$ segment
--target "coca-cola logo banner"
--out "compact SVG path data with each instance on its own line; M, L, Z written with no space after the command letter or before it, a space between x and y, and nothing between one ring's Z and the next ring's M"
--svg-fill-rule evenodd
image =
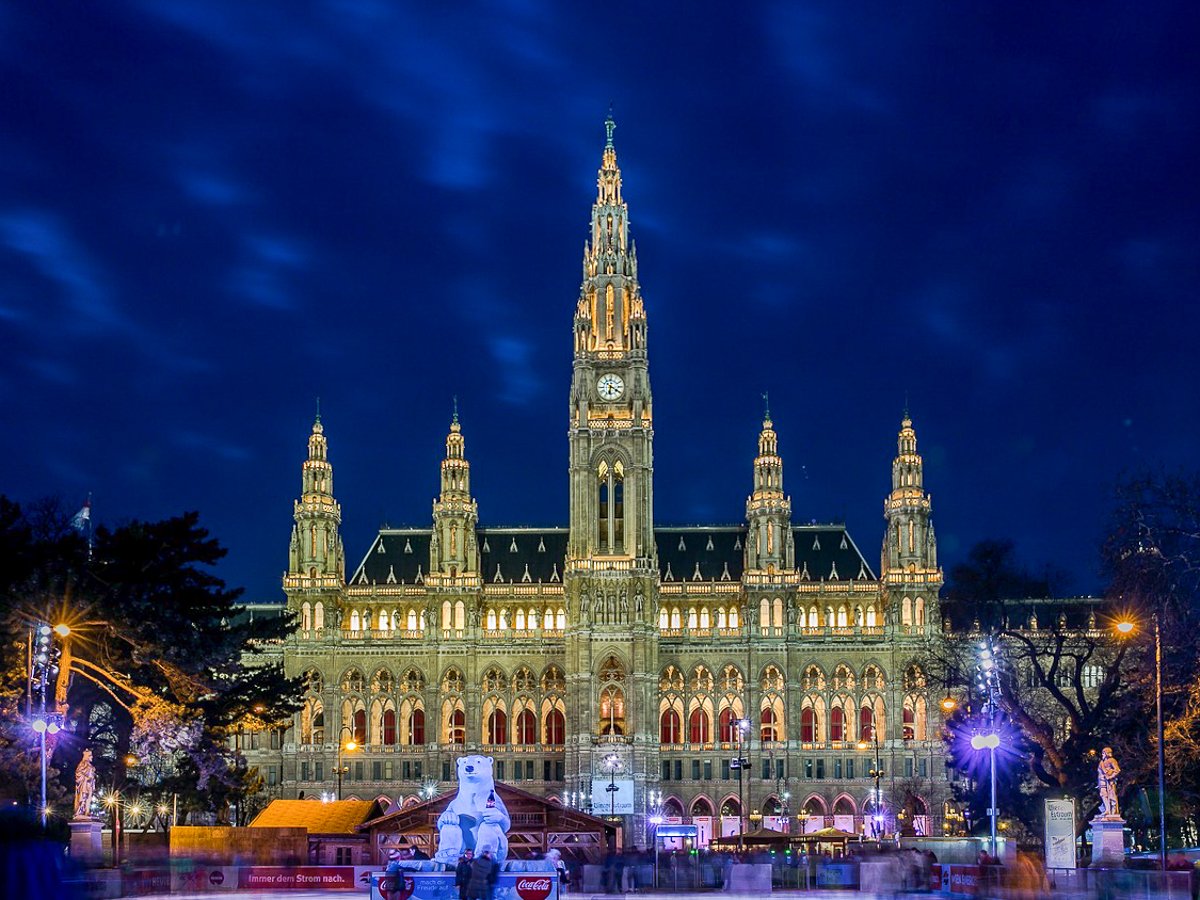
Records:
M515 885L516 891L521 900L546 900L551 893L552 881L548 875L517 877Z

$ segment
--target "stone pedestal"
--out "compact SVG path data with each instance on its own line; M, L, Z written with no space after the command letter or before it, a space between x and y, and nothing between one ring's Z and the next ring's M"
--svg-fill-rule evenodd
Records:
M77 818L69 821L70 835L70 854L73 860L81 864L102 863L104 853L102 839L102 822L88 818Z
M1119 817L1102 817L1098 816L1090 821L1093 838L1092 859L1091 866L1096 867L1118 867L1123 866L1125 859L1123 830L1124 832L1125 820Z

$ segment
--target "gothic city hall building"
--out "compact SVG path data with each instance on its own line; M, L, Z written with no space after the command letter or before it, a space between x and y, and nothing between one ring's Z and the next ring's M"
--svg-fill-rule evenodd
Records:
M648 321L654 310L643 298L610 117L574 316L567 452L570 515L563 528L483 527L473 495L466 435L455 414L440 465L440 490L427 528L382 528L348 577L327 437L319 415L309 437L283 589L298 627L279 648L288 675L307 679L302 711L274 747L256 739L245 752L281 796L380 798L402 806L454 788L454 758L467 752L492 756L497 780L555 801L621 819L625 844L644 844L648 817L658 814L697 824L701 842L745 828L940 833L948 788L940 740L939 692L920 668L921 648L941 626L937 599L942 578L915 430L906 412L899 426L878 571L842 525L793 524L779 439L768 411L758 435L747 434L745 519L739 525L656 527L654 512L654 417Z

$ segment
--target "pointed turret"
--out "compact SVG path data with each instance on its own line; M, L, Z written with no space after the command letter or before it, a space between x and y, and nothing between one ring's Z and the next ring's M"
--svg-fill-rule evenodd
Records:
M606 137L597 182L598 194L592 210L590 241L585 242L583 260L583 279L575 322L576 353L602 353L607 358L632 352L645 353L646 327L643 304L637 280L636 250L629 238L627 206L622 197L622 183L613 140L615 124L610 111L605 123Z
M289 569L284 581L285 588L323 588L342 585L345 574L344 554L340 533L341 509L333 494L333 470L328 458L328 447L321 418L318 412L308 442L308 456L302 467L302 491L300 499L294 502L294 525L290 542Z
M794 567L794 550L790 520L791 512L790 498L786 497L783 490L783 464L778 452L777 436L767 407L764 411L764 420L758 443L758 453L754 465L754 491L747 500L746 515L749 528L745 551L745 569L750 574L776 574Z
M455 402L455 407L446 441L446 455L441 464L441 493L433 504L433 531L430 547L430 578L435 581L439 579L458 579L478 576L478 554L476 544L477 505L470 493L470 466L465 456L465 444Z
M924 632L942 582L942 574L937 563L936 539L931 518L931 497L923 488L923 461L917 450L917 440L912 421L906 409L896 443L898 451L892 465L892 490L884 504L884 515L887 525L881 557L881 570L885 582L895 594L889 615L893 623L911 632Z

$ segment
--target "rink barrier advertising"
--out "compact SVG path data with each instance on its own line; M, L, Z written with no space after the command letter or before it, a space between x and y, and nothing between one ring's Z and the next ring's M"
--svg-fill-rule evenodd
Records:
M388 890L386 895L380 889L380 880L391 881L393 877L379 871L371 871L370 876L370 900L458 900L459 891L454 882L454 872L407 872L402 874L403 883L398 890ZM559 900L559 879L557 873L546 871L533 872L500 872L492 900Z

